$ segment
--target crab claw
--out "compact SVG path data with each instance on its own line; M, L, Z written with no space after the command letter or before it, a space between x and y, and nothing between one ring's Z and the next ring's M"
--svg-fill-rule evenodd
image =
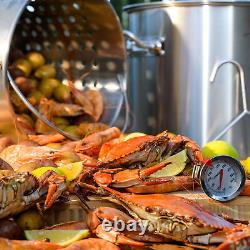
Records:
M39 181L40 190L43 194L43 192L47 191L47 194L46 199L44 205L44 210L45 210L51 207L57 198L61 195L63 191L65 191L67 187L66 183L66 179L65 176L58 175L58 174L53 171L47 171L40 177L38 181Z
M112 221L116 218L126 223L127 222L132 219L132 218L123 212L114 208L108 207L100 207L92 211L90 211L87 216L87 224L90 230L98 236L98 237L118 245L121 244L125 245L138 246L145 246L145 244L146 243L137 241L125 236L124 234L120 232L115 230L112 226L108 228L105 229L103 224L102 223L103 219L105 219L111 222Z
M113 230L112 229L107 232L103 229L102 225L100 225L96 228L95 232L97 236L112 243L119 245L119 244L126 245L136 246L140 247L141 246L145 246L145 243L143 242L136 241L127 237L123 234L119 232L117 232Z

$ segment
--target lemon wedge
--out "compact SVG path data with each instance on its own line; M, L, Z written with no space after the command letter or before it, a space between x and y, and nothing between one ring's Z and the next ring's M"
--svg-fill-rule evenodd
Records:
M77 178L82 173L83 169L83 167L82 162L73 162L75 163L71 163L63 165L57 168L63 173L63 174L69 182Z
M182 150L182 151L178 153L163 160L162 162L170 162L172 163L168 165L162 169L150 175L150 177L157 178L167 176L175 176L179 174L185 169L187 160L188 159L187 156L186 150Z
M131 133L125 136L123 140L124 141L126 141L132 138L143 136L147 135L146 134L139 132L134 132L132 133Z
M24 231L26 239L29 240L40 240L49 239L50 242L56 243L63 247L67 246L71 244L76 241L86 238L89 234L89 230L85 229L87 230L26 230Z
M249 157L246 159L241 161L241 163L243 166L248 176L249 174L250 176L250 157Z
M62 171L58 168L49 166L43 166L45 167L41 167L36 169L31 172L33 176L34 175L36 178L40 178L45 172L49 171L53 171L59 175L64 175Z

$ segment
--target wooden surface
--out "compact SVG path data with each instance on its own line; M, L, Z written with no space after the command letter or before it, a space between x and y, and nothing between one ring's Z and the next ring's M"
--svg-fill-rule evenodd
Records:
M220 215L225 215L235 220L239 220L250 221L250 196L239 196L233 200L228 202L219 202L214 200L210 198L201 191L185 191L181 192L175 192L171 194L173 194L181 196L185 198L193 200L197 202L207 209Z

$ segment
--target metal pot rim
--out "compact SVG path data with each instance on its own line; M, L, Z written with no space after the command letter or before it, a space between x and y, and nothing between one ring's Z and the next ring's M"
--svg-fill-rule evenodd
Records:
M207 0L203 1L195 0L183 0L179 1L168 1L162 2L144 3L127 5L122 9L128 13L132 12L141 11L151 9L168 7L172 7L177 6L175 7L182 6L193 6L212 5L222 5L224 6L229 5L233 5L237 6L238 5L242 6L246 5L250 5L250 0Z

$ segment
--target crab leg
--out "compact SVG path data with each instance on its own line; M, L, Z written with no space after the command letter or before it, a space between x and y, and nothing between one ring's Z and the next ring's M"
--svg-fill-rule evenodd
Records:
M241 226L236 227L230 231L227 232L227 236L225 240L214 250L225 250L236 249L234 250L249 249L250 247L250 227L248 226L243 226L239 225Z
M87 223L91 231L97 235L99 237L108 241L116 244L120 244L136 246L144 246L145 244L146 243L136 241L125 236L124 234L114 230L113 228L110 228L107 232L104 228L102 224L102 220L107 219L105 220L112 221L115 219L121 220L125 223L132 219L132 218L127 215L124 213L116 209L109 207L100 207L89 213L88 212L87 219Z
M166 176L168 177L155 178L149 179L144 181L140 184L129 187L126 188L126 191L133 193L143 194L143 193L147 194L160 193L166 193L178 191L183 190L193 190L197 184L193 178L189 176Z
M66 182L66 178L57 174L53 171L48 171L42 175L39 179L39 187L38 192L42 194L42 193L47 191L46 199L45 201L44 208L45 210L49 208L50 208L57 198L61 195L63 191L65 191L67 187Z
M100 171L94 174L94 180L100 185L111 185L112 187L121 188L133 186L140 183L147 177L170 164L172 163L170 162L162 162L160 163L155 165L151 167L143 169L129 169L121 171L112 175L112 171L110 174L106 171Z

